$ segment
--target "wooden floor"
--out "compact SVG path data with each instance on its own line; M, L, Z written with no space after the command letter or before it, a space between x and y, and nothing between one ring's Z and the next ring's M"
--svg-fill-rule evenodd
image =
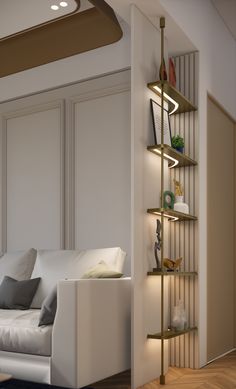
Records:
M236 389L236 350L226 356L219 359L213 362L202 369L196 370L181 368L169 368L166 378L166 385L164 386L159 384L159 380L156 380L139 388L140 389L218 389ZM130 372L126 372L110 378L93 385L94 388L99 389L130 389Z

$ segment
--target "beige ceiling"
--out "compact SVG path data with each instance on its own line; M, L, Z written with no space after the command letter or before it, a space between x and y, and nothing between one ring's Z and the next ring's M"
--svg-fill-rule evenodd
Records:
M236 0L212 0L212 2L221 17L236 41Z
M68 7L60 7L59 5L61 0L0 0L0 39L2 38L40 24L71 13L75 11L78 6L78 2L74 0L67 0ZM86 0L80 0L80 6L78 12L81 12L94 6ZM58 5L59 9L57 11L53 11L50 7L52 5Z

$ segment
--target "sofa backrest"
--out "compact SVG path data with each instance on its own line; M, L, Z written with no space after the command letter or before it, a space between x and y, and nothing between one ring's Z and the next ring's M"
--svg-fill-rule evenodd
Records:
M31 278L41 277L40 283L31 305L32 308L40 308L44 299L50 292L56 283L61 279L78 279L82 277L84 273L97 264L102 260L106 262L112 269L122 273L125 256L126 254L118 247L114 248L110 248L87 250L82 251L74 250L40 250L38 251L34 269Z
M31 248L32 249L10 252L5 253L0 259L0 283L2 282L4 275L9 276L20 281L30 279L35 263L37 252L35 249Z

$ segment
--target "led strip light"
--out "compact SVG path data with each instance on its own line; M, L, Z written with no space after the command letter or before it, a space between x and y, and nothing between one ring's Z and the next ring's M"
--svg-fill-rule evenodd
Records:
M169 221L175 221L179 220L179 218L174 216L172 216L168 214L164 213L164 217L166 217L172 220ZM157 215L161 216L161 212L156 211L152 212Z
M164 92L163 91L163 96L174 105L174 109L170 112L169 111L169 115L170 115L177 111L179 107L179 104L167 94ZM160 95L162 92L160 87L159 89L159 87L155 85L154 87L153 85L153 89L157 90L159 93Z
M164 157L169 160L173 162L174 163L170 166L169 167L170 169L178 165L179 163L179 161L165 153L163 153ZM161 155L161 150L157 149L154 149L156 153L159 153L157 154Z

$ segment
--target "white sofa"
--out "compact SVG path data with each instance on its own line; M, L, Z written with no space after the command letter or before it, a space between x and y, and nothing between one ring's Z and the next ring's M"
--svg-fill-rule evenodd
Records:
M8 332L4 342L0 342L0 372L10 373L16 378L73 388L80 388L130 368L130 299L131 285L130 278L108 279L81 279L82 275L101 260L105 261L113 270L122 272L125 255L120 248L101 249L84 251L66 250L39 250L36 258L21 263L19 258L24 258L24 253L10 254L10 259L5 257L0 258L0 281L5 274L20 280L31 278L41 277L40 283L31 305L31 309L27 311L15 312L0 309L0 335ZM42 302L56 283L57 285L57 310L54 325L38 327L38 319ZM11 336L14 341L8 341Z

